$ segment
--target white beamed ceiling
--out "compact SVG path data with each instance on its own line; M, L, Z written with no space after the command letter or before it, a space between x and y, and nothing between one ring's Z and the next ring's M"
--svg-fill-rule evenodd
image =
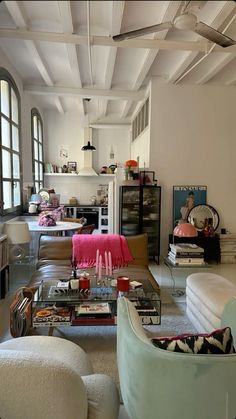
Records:
M191 32L184 32L172 29L115 44L111 37L118 33L173 20L180 12L183 5L188 3L188 10L194 12L199 20L221 31L227 27L225 34L236 40L236 20L232 20L236 13L236 5L234 1L116 1L1 1L0 6L0 47L18 72L23 82L24 88L31 95L36 96L36 101L44 110L53 109L59 112L65 112L77 109L81 120L86 117L82 99L90 97L90 123L125 123L130 122L140 104L145 97L145 89L151 77L158 77L166 83L204 85L214 84L236 86L236 45L227 50L216 46L207 54L213 44L202 37ZM90 30L90 40L87 34Z

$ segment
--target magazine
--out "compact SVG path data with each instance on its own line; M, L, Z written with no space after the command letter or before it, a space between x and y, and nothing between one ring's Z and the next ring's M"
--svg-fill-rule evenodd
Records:
M71 323L71 308L69 307L63 307L48 306L44 307L37 307L34 312L33 317L33 326L37 327L38 326L43 326L64 325L70 325Z

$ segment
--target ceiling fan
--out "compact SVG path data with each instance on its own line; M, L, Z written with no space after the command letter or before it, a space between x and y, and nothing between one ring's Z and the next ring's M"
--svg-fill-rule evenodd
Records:
M214 43L220 46L225 48L236 44L236 41L227 36L208 25L202 22L198 22L195 14L187 12L183 12L175 18L173 22L165 22L131 31L123 33L113 36L113 41L120 41L128 39L134 38L148 34L157 32L172 28L188 31L192 31L200 35Z

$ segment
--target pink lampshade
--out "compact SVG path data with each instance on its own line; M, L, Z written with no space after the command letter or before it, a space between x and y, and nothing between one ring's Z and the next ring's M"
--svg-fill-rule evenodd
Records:
M174 236L183 237L196 237L198 234L197 230L192 224L188 223L182 223L184 224L179 224L174 228L173 233Z

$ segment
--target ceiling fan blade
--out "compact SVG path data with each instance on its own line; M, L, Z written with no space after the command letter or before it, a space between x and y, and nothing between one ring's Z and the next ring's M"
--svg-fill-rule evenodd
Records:
M216 44L225 48L233 45L236 44L236 41L225 35L213 28L202 22L198 22L193 30L195 32Z
M168 29L172 27L174 25L170 22L165 22L163 23L162 23L146 27L131 31L119 34L112 37L114 41L120 41L128 39L134 38L145 35L146 34L153 33Z

